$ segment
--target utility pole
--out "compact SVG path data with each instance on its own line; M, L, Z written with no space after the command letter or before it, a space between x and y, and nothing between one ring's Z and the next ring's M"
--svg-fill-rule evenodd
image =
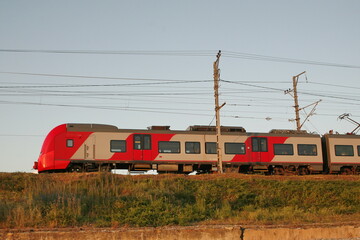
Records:
M298 96L297 93L297 85L299 76L307 72L305 71L295 76L293 76L293 88L291 91L290 89L285 91L285 94L289 93L290 95L292 91L293 93L294 91L293 99L294 97L295 107L294 105L295 110L295 114L296 118L295 119L297 127L297 131L300 131L301 129L300 119L299 112Z
M295 104L294 108L295 108L296 119L297 131L300 131L301 129L300 119L299 112L298 96L297 93L297 85L299 76L305 73L305 71L295 76L293 76L293 84L294 98Z
M220 71L218 67L221 54L220 50L217 55L217 58L213 65L214 71L214 90L215 104L216 124L216 138L217 158L217 167L218 173L223 173L223 168L221 151L220 142L221 131L220 118L220 109L227 103L225 103L220 106L219 105L219 94L218 94L220 75Z
M297 88L298 80L301 75L306 73L306 71L303 72L295 76L294 75L292 79L293 81L293 89L289 89L285 91L284 90L285 94L289 94L294 98L295 106L294 105L295 110L295 114L296 118L295 119L297 127L297 131L300 132L303 125L308 118L313 115L316 109L315 109L318 104L318 103L322 101L321 99L318 101L314 103L308 105L302 108L299 108L298 97L297 92ZM304 109L311 106L314 106L309 114L305 114L307 115L303 123L301 125L299 111L302 110L306 113ZM292 96L292 92L294 93Z

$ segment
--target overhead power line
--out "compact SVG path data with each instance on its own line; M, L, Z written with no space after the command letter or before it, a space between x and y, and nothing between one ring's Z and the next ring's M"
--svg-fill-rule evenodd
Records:
M130 55L161 56L202 57L212 57L217 50L160 50L155 51L133 50L124 51L102 50L52 50L30 49L0 49L0 52L9 53L34 53L57 54L84 54L107 55ZM228 58L234 58L252 60L286 63L302 64L311 65L326 66L331 67L354 68L360 69L359 65L342 64L336 63L318 61L301 59L272 56L249 53L230 51L222 51L223 57Z
M360 68L360 66L356 65L342 64L336 63L324 62L309 60L290 58L263 55L248 53L237 52L229 51L223 51L223 53L224 57L235 58L254 60L267 61L275 62L294 63L299 64L316 65L332 67L354 68Z
M352 98L346 97L337 96L331 95L314 93L302 91L298 93L314 96L321 97L325 97L329 98L345 100L356 101L360 101L359 99ZM249 86L256 88L268 89L269 90L279 91L283 92L284 90L282 89L269 87L252 84L244 83L236 81L222 80L220 81L227 83L244 85Z
M44 135L32 135L16 134L0 134L0 137L44 137Z
M163 108L142 108L144 107L139 108L131 107L132 108L127 107L105 106L94 106L84 105L66 104L62 104L40 103L30 102L10 101L0 101L0 104L26 105L37 105L41 106L62 107L81 108L94 109L123 111L140 112L156 113L165 114L185 115L202 116L208 117L213 116L212 114L200 113L199 114L199 110L194 109L192 110L186 109L186 112L182 112L177 109ZM233 115L225 115L222 117L231 118L256 119L259 120L266 120L266 117L243 116ZM280 119L286 120L286 118L277 118Z
M21 53L41 53L64 54L90 54L113 55L148 55L152 56L156 55L163 56L212 56L214 51L212 50L181 50L159 51L161 50L155 51L149 51L133 50L123 51L101 50L51 50L29 49L0 49L0 52Z
M1 71L0 73L3 74L26 75L33 76L56 77L71 78L80 78L93 79L112 80L129 80L134 81L132 80L143 81L176 81L192 81L190 82L197 81L210 81L208 80L192 80L172 79L150 78L139 78L119 77L97 76L81 75L77 75L57 74L35 73L21 72L11 72Z
M14 86L0 86L0 89L9 89L30 88L68 88L97 87L108 87L129 86L138 86L159 85L175 84L184 83L191 83L208 82L212 80L200 80L198 81L180 81L176 82L174 81L164 82L144 83L137 83L117 84L78 84L48 85L29 85L23 86L25 85L18 86L20 85Z
M171 111L174 109L161 109L160 107L158 111L156 108L138 108L130 107L132 108L126 107L104 106L94 106L84 105L66 104L62 104L40 103L32 102L10 101L0 101L0 104L4 104L25 105L36 105L43 106L62 107L83 108L92 109L113 110L121 110L125 111L144 112L159 113L172 114L178 114L182 115L187 114L187 115L206 116L213 116L210 114L203 114L196 112L198 113L180 112L175 109L176 112Z
M313 84L327 86L339 87L343 88L356 89L360 89L360 87L350 86L340 85L336 84L322 83L314 82L310 82L308 83Z
M110 80L120 80L143 81L147 81L166 82L163 84L178 83L192 83L207 82L211 82L214 80L198 80L200 79L194 80L190 79L186 80L178 79L173 79L151 78L139 78L119 77L97 76L76 75L60 74L35 73L21 72L8 72L0 71L0 74L26 75L33 76L52 77L75 78L95 79ZM246 85L251 86L256 86L252 83L260 84L288 83L288 81L253 81L247 80L245 81L232 81L233 83ZM324 83L314 82L309 82L309 84L338 87L344 88L355 89L360 89L360 87L344 85ZM77 85L59 85L55 84L53 85L49 85L49 87L70 87L72 86L77 87ZM146 85L146 83L139 83L139 85ZM161 84L159 83L151 83L148 85L157 84ZM283 89L271 89L274 90L278 90L283 91ZM35 87L41 87L41 85L39 86L32 84ZM87 86L78 84L79 87L83 86ZM94 85L92 86L103 86L101 85ZM7 88L7 86L3 86L2 88ZM226 79L221 81L226 82ZM19 89L21 86L17 85ZM16 85L12 87L17 88ZM125 86L131 86L129 84ZM132 85L137 85L136 83ZM105 86L110 86L109 84ZM27 85L23 87L28 87ZM10 83L13 84L15 83ZM46 87L48 86L43 86Z
M271 87L267 87L253 84L246 83L239 81L234 81L221 79L220 81L223 82L227 83L236 84L248 86L258 88L266 89L268 90L279 91L283 92L283 89L275 88Z

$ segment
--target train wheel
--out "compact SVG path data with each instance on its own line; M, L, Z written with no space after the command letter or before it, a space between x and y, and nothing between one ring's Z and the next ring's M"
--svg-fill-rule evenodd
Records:
M83 172L84 171L83 167L80 165L76 165L78 164L70 166L69 171L70 172L78 172L76 173Z
M299 167L298 170L298 174L301 175L309 175L310 173L309 169L306 167Z
M105 164L100 166L99 167L99 171L102 172L107 172L111 171L111 169L109 165Z
M284 171L285 172L283 167L275 167L273 170L273 174L276 175L284 175Z
M342 167L340 171L341 174L344 175L350 175L354 174L354 171L349 167Z
M296 171L296 167L293 165L291 165L287 167L287 170L290 172L295 172Z
M296 174L296 166L292 165L291 165L287 167L286 166L285 170L287 174Z

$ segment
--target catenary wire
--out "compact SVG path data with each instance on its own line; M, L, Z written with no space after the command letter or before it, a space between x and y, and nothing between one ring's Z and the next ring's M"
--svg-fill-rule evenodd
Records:
M161 56L202 57L211 57L215 56L218 51L216 50L181 50L173 51L175 50L161 51L143 51L135 50L129 51L97 50L52 50L30 49L0 49L0 52L9 53L36 53L59 54L76 54L117 55L138 55L157 56ZM333 63L316 61L300 59L272 56L249 53L230 51L225 50L221 52L223 57L244 59L251 60L278 62L301 64L314 65L333 67L352 68L360 68L360 66L354 65Z

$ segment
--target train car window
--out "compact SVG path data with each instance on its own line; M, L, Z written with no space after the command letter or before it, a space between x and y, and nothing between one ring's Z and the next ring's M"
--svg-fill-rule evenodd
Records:
M297 145L298 151L298 155L303 156L317 156L317 146L314 144L299 144Z
M267 146L267 139L265 138L260 138L260 151L262 152L266 152L268 151Z
M253 138L252 139L252 151L255 152L266 152L268 151L267 144L267 138L259 138L255 137Z
M360 156L360 145L358 145L357 148L358 152L358 156Z
M354 150L352 145L335 145L335 155L338 156L354 156Z
M126 152L126 141L124 140L111 140L110 143L110 151L113 152Z
M151 136L149 135L143 135L143 149L146 150L150 150L151 148Z
M66 142L66 146L72 148L70 147L74 147L74 140L72 139L67 139Z
M185 150L186 154L200 154L200 142L186 142L185 145Z
M161 141L158 143L158 147L159 153L180 153L180 142L170 141Z
M134 149L137 150L150 150L151 148L151 135L137 134L135 134L134 137Z
M259 143L258 138L253 138L252 141L252 151L255 152L259 152Z
M274 154L277 155L293 155L293 144L274 144Z
M142 139L141 135L134 135L134 149L137 150L141 150L142 148L142 144L141 137Z
M225 143L225 154L245 154L246 152L245 147L245 143Z
M217 153L217 149L216 142L206 142L205 145L205 150L206 154L215 154Z

